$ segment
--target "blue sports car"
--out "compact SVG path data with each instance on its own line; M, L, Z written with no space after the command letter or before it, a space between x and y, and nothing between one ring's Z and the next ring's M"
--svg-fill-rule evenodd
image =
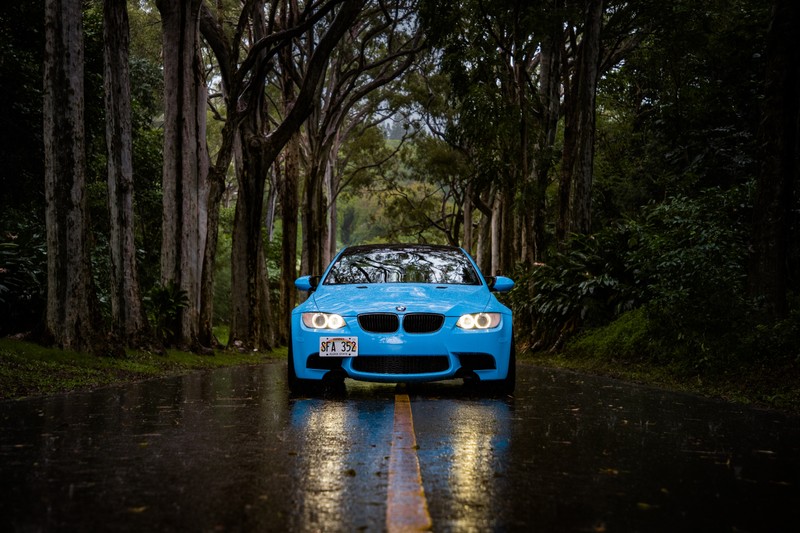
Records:
M288 359L288 381L291 392L303 392L316 383L341 383L346 378L377 382L421 382L459 378L495 392L512 393L515 385L515 355L512 314L492 293L509 291L515 284L510 278L502 277L484 278L470 255L458 247L408 244L350 246L340 252L322 276L305 276L295 280L296 288L309 293L309 298L292 311Z

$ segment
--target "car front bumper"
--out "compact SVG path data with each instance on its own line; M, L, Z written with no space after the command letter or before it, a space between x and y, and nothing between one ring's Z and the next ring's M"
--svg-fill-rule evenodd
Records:
M512 339L511 316L504 314L498 327L488 330L463 330L455 326L458 317L447 317L439 330L432 333L410 334L401 330L394 333L373 333L362 330L354 317L346 318L348 325L337 331L310 329L301 324L298 315L292 318L292 351L297 378L309 380L320 380L330 372L343 372L348 377L356 380L388 383L437 381L463 377L476 377L483 381L506 379L508 373ZM319 355L320 337L341 336L358 337L358 357L323 357Z

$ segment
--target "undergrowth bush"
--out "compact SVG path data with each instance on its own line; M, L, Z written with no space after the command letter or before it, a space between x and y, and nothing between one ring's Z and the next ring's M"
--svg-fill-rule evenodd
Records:
M518 275L520 282L511 302L515 310L532 317L534 322L532 349L560 349L572 335L594 328L608 326L605 336L586 337L579 345L584 352L593 341L600 352L624 353L626 357L650 357L660 362L697 367L712 367L746 355L743 351L751 307L745 297L748 214L746 188L727 190L712 189L697 198L677 197L646 207L639 218L614 224L591 236L575 236L566 248L541 265L535 265Z
M32 331L39 325L44 315L47 281L47 263L45 229L43 225L27 219L22 213L7 212L0 216L0 336Z
M571 354L583 357L627 361L635 361L651 357L654 353L660 351L649 331L649 321L644 308L637 308L621 315L605 327L591 329L584 334L578 336L568 343L567 350Z
M143 300L150 325L158 343L169 345L173 340L180 326L178 322L182 309L188 308L188 293L179 287L175 282L171 281L165 285L157 285L150 289Z
M582 328L603 325L624 311L634 308L642 297L636 286L634 274L625 263L625 257L618 252L626 247L630 232L629 224L618 224L594 236L577 236L573 238L567 251L556 255L547 264L537 264L528 270L520 269L515 275L518 287L510 295L510 303L518 317L516 321L530 319L532 323L532 348L537 349L560 347L565 340Z

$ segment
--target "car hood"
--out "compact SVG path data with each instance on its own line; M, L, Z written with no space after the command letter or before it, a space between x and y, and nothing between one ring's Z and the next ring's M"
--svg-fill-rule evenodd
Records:
M343 316L354 316L365 313L400 313L404 314L425 312L456 316L463 313L484 311L492 297L486 286L460 285L405 284L369 284L362 285L321 286L311 297L319 311L339 314Z

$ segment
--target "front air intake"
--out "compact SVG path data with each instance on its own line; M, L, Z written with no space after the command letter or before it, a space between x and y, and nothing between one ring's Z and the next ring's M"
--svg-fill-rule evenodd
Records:
M357 371L371 374L394 375L411 375L443 372L449 369L449 360L447 356L360 356L352 359L352 368Z

